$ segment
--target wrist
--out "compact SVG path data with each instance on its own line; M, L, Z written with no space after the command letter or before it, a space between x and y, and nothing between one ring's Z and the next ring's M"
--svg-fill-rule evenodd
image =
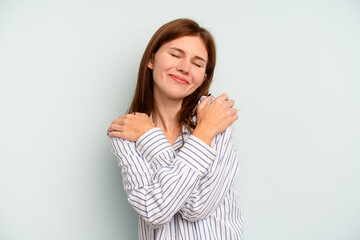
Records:
M136 140L137 142L139 138L140 138L151 130L155 128L155 126L151 127L144 127L141 129L139 129L138 134L137 140Z
M212 141L215 136L209 129L205 127L200 124L194 129L194 130L192 134L193 135L201 140L205 143L210 146Z

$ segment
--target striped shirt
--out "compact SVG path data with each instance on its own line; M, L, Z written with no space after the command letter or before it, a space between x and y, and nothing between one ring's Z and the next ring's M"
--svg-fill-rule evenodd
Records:
M153 128L140 137L136 143L118 138L110 138L113 153L117 158L122 175L124 188L130 204L139 214L139 222L138 235L140 240L148 240L179 239L183 240L208 239L215 240L242 239L242 230L243 222L234 188L234 179L239 166L232 140L231 127L215 137L210 146L191 134L183 127L184 144L182 144L181 134L172 146L160 128Z

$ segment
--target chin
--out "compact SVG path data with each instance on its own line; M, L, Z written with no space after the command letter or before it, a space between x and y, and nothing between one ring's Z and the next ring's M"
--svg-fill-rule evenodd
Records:
M170 98L168 99L175 100L182 100L187 96L181 95L172 95L168 96Z
M182 91L172 91L167 94L169 98L175 100L179 100L183 99L192 93L185 93Z

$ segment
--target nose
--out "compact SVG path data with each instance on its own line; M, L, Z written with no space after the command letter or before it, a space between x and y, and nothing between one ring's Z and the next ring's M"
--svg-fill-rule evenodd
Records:
M190 62L185 59L182 59L182 60L178 62L177 69L180 72L186 75L190 74L189 73L190 66Z

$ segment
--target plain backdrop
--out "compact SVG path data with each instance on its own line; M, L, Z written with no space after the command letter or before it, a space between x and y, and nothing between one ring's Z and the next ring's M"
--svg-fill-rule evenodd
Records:
M360 2L344 0L334 1L272 1L250 0L228 1L119 1L112 0L18 1L0 0L0 240L118 240L137 239L137 215L127 202L117 162L110 152L110 144L105 132L112 120L125 113L129 105L135 86L139 61L149 39L162 24L180 17L192 18L211 31L216 39L218 58L212 93L217 96L224 92L234 99L239 110L239 119L234 125L234 134L237 152L241 166L237 178L239 201L245 222L244 235L246 240L360 240L360 234L360 70Z

